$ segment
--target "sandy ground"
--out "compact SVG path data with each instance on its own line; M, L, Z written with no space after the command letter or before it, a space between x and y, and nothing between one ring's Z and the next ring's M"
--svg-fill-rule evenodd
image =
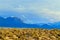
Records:
M24 28L26 29L22 28L23 29L19 28L20 29L14 28L1 28L0 31L0 40L60 40L60 30L54 29L49 30L45 29L39 29L35 28L37 29L31 28L33 29L28 28L30 29Z

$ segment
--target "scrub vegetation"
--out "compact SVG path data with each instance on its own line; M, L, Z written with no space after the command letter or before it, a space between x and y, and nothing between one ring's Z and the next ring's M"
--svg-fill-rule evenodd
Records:
M0 40L60 40L60 30L54 29L49 30L45 29L36 29L38 28L34 29L35 28L30 29L29 27L29 29L25 28L27 29L21 28L22 29L14 28L1 28L0 31Z

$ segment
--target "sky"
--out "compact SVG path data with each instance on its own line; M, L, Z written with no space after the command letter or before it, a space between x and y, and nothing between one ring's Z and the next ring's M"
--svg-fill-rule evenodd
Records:
M51 22L52 23L60 21L60 0L0 0L0 16L6 17L13 16L17 17L23 20L24 22L29 23L50 23Z

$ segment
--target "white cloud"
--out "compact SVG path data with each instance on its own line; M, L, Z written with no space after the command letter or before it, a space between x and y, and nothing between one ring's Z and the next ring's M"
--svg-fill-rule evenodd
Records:
M60 21L60 9L59 9L60 8L60 0L0 0L0 11L2 8L3 10L6 9L6 10L12 10L12 11L16 11L16 12L28 12L28 11L33 11L36 15L39 15L39 17L43 16L44 18L46 18L46 19L51 21L51 20L54 20L54 21ZM50 20L50 19L52 19ZM56 10L57 9L57 10ZM59 10L59 11L58 11ZM0 14L1 14L1 13ZM12 14L12 13L11 13ZM18 13L17 14L18 14ZM15 14L16 15L16 14ZM24 16L23 17L24 17Z
M55 16L59 16L60 15L60 11L56 11L48 9L42 9L42 12L48 14L50 14L54 16L55 14Z
M60 21L60 11L56 11L45 8L40 11L38 12L43 13L45 14L43 15L47 18L48 16L49 21L52 17L52 20L56 21Z
M17 7L13 9L18 12L22 12L26 11L26 8L24 6L20 5Z

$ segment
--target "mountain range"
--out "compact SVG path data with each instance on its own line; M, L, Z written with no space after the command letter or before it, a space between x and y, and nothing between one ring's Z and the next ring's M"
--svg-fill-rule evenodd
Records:
M51 29L56 28L60 29L60 22L53 23L52 25L52 22L49 26L49 24L42 23L41 25L39 24L27 24L23 22L20 18L14 17L8 17L6 18L0 17L0 26L2 27L6 27L19 28L40 28Z

